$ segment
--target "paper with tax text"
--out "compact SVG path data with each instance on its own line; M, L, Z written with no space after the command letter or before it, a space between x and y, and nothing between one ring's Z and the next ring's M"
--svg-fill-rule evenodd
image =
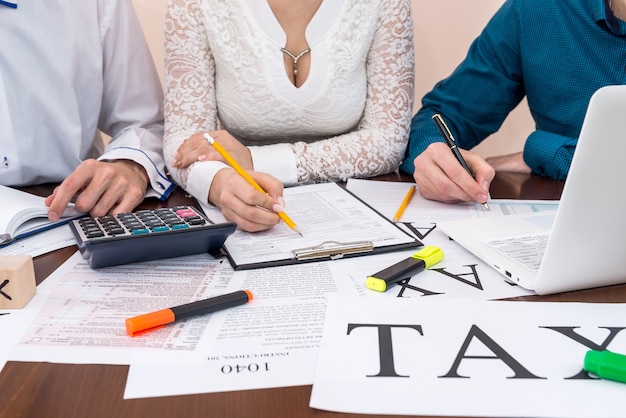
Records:
M314 408L346 413L475 416L574 417L625 416L624 399L626 384L597 378L583 371L585 353L592 349L626 353L626 304L612 304L461 300L356 298L333 295L328 299L326 319L310 404Z
M201 255L92 270L77 254L48 279L49 296L31 324L22 324L25 334L11 356L14 360L80 363L131 364L125 397L142 397L311 384L322 330L327 296L333 294L392 299L401 298L465 298L482 300L526 295L530 292L505 283L499 274L432 228L421 240L427 245L440 245L447 255L436 270L424 272L382 294L368 290L364 285L366 276L411 255L415 250L346 259L234 272L227 261ZM255 298L249 304L203 317L191 318L137 338L130 338L124 333L123 320L130 316L244 288L251 289ZM453 206L458 217L472 216L473 206ZM431 225L439 211L423 212L423 225ZM402 201L405 190L399 192Z

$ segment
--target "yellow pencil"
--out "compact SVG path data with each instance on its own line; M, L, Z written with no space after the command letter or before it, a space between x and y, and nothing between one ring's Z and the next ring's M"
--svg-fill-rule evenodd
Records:
M240 175L251 185L257 190L265 194L267 193L262 188L236 161L218 142L207 133L205 133L204 137L235 171ZM302 236L294 221L283 211L276 214L293 230Z
M398 222L413 196L416 190L416 186L412 186L408 191L404 199L396 213L393 219L393 222Z

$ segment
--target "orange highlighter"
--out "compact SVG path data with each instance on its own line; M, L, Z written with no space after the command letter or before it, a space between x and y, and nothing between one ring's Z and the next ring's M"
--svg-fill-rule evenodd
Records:
M126 319L125 324L128 335L133 336L159 328L167 324L192 316L210 313L244 304L253 299L252 293L247 289L238 291L186 304L149 313Z

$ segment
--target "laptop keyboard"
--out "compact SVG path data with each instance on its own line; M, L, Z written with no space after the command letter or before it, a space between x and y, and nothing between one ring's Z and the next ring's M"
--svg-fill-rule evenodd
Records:
M519 261L535 271L539 269L548 238L550 234L537 234L535 235L521 236L510 238L487 241L487 244L497 249L510 257Z

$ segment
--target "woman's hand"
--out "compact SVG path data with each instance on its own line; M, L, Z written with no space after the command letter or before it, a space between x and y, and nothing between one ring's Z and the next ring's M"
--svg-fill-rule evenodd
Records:
M209 192L209 202L221 208L223 214L226 219L237 224L239 229L250 232L254 232L266 230L277 224L281 220L277 214L284 210L283 191L284 187L282 183L268 174L250 171L250 175L267 193L262 193L249 184L244 178L232 169L225 168L216 173Z
M178 168L185 168L198 161L219 161L226 162L223 158L210 144L204 137L205 131L192 135L192 136L183 142L173 157L171 165ZM211 137L221 144L236 161L246 170L253 170L253 165L250 151L236 139L225 130L207 132Z

